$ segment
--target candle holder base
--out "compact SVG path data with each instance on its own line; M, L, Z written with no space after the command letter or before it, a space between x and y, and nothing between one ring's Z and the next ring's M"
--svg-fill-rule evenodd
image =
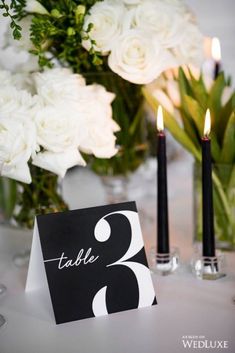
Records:
M170 253L158 253L156 252L156 248L151 248L150 253L150 268L152 272L164 276L171 274L175 272L179 266L179 252L178 248L173 247L170 249Z
M6 322L6 321L3 315L0 314L0 327L4 325Z
M6 292L7 288L4 286L6 285L0 284L0 295L4 294Z
M222 278L226 275L224 269L225 271L225 258L224 254L219 251L216 251L216 256L201 256L198 251L197 249L191 261L191 266L193 274L199 279L206 280L216 280Z

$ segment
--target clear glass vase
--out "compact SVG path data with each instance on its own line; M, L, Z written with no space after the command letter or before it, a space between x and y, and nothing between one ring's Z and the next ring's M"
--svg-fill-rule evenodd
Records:
M101 179L105 196L105 204L112 204L131 201L135 201L137 206L142 231L149 244L150 242L152 233L156 231L155 218L156 192L154 189L156 173L156 159L147 160L140 168L134 172L126 175L101 176Z
M213 164L212 168L213 190L214 221L214 225L216 241L216 247L220 249L229 250L235 250L235 164ZM194 237L195 241L202 241L202 192L201 169L201 164L195 162L193 175L194 183Z
M1 198L0 206L1 212L1 223L8 223L16 227L21 228L32 229L34 224L34 219L37 214L43 214L67 210L68 206L63 199L58 181L58 176L50 172L44 170L37 167L31 166L30 169L31 170L32 182L29 184L18 182L14 182L9 179L4 178L4 182L2 184L1 194L5 196Z
M116 175L118 176L102 176L101 179L104 188L106 203L109 204L113 204L127 201L128 199L128 195L129 177L120 175Z
M25 234L30 231L32 234L32 229L34 225L34 219L37 214L44 214L54 212L64 211L68 209L67 204L63 201L62 192L59 181L58 176L52 173L37 167L30 166L32 179L31 184L27 184L16 182L6 178L1 178L0 183L1 188L0 199L0 223L22 230ZM30 252L29 246L24 246L13 256L13 261L15 265L20 267L28 264Z
M9 224L12 218L13 212L16 204L17 194L17 185L16 181L13 180L8 178L2 177L0 177L0 224Z

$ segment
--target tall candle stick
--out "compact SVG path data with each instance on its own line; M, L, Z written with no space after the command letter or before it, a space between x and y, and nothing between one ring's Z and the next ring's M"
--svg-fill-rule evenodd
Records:
M169 254L169 240L168 217L168 210L167 187L167 171L166 148L166 137L164 132L164 128L162 107L159 106L157 114L158 145L157 158L158 159L157 182L158 191L157 206L157 252L161 254Z
M214 228L213 205L212 175L211 157L211 153L210 138L209 138L211 122L209 109L207 109L205 120L204 132L204 136L202 139L202 188L203 210L203 256L215 257L215 245Z
M214 73L213 74L215 80L218 76L221 68L221 53L220 42L218 38L214 37L212 40L212 50L211 48L212 53L212 57L215 63L214 69Z

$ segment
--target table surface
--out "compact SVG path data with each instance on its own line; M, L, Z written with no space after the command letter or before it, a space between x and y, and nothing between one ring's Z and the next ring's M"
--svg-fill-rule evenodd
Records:
M123 312L102 317L89 319L58 325L54 323L51 305L40 292L25 294L24 288L27 272L27 267L16 267L12 260L14 254L28 248L31 242L31 234L0 226L0 281L6 285L8 290L0 299L0 313L6 317L7 322L0 330L0 353L58 353L62 352L71 353L144 353L180 352L184 351L182 340L183 336L202 336L209 340L228 341L229 348L225 351L235 353L235 307L232 302L232 298L235 294L235 253L227 253L227 276L217 281L203 281L195 279L191 274L189 264L192 253L192 181L191 174L192 160L187 157L182 160L171 162L168 169L169 183L169 193L171 242L180 248L182 264L177 274L164 277L153 275L153 281L157 296L158 305L153 307ZM79 168L71 172L65 180L63 187L72 208L97 205L105 202L103 189L99 178L86 169ZM140 211L145 243L147 253L155 241L155 208L156 192L154 178L150 181L153 170L142 183L151 183L152 187L144 197L140 195L137 204ZM133 193L137 196L134 185L141 179L133 180ZM147 215L140 210L150 210ZM152 165L144 170L151 170ZM76 195L73 190L78 190Z
M192 252L192 208L191 161L187 159L184 163L172 162L169 167L169 194L171 243L180 247L182 267L176 275L165 277L152 275L159 305L150 308L119 313L103 317L74 322L56 326L53 319L50 305L41 306L39 293L35 296L24 294L24 287L28 267L17 268L12 261L14 254L28 248L31 242L31 234L0 227L0 282L4 282L8 289L7 293L0 299L0 312L7 318L7 323L0 330L0 353L100 353L165 353L175 353L185 351L182 344L182 336L204 336L209 340L229 340L229 347L226 352L235 353L235 307L232 303L232 297L235 293L235 258L234 253L227 254L227 277L214 282L200 281L192 277L188 266ZM224 68L234 76L234 33L235 29L234 14L235 0L206 0L202 1L186 0L197 14L201 28L206 35L218 36L221 40ZM66 178L64 188L72 208L91 206L105 203L104 194L99 180L86 170L79 169L73 172ZM143 200L137 200L138 208L151 210L148 214L141 214L141 218L147 252L154 243L156 226L154 221L156 192L153 179L152 183L153 191ZM21 56L5 52L1 49L0 66L12 68ZM4 20L0 23L0 43L5 27ZM78 190L76 195L73 190ZM213 8L213 16L210 15Z

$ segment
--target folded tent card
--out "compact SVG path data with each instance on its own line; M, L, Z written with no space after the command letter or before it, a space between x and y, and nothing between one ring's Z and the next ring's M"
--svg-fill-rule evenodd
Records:
M156 304L156 298L147 262L139 220L135 202L128 202L117 204L37 216L36 218L26 287L26 291L35 290L48 285L56 322L58 324L75 320L98 316L136 308L146 307Z

